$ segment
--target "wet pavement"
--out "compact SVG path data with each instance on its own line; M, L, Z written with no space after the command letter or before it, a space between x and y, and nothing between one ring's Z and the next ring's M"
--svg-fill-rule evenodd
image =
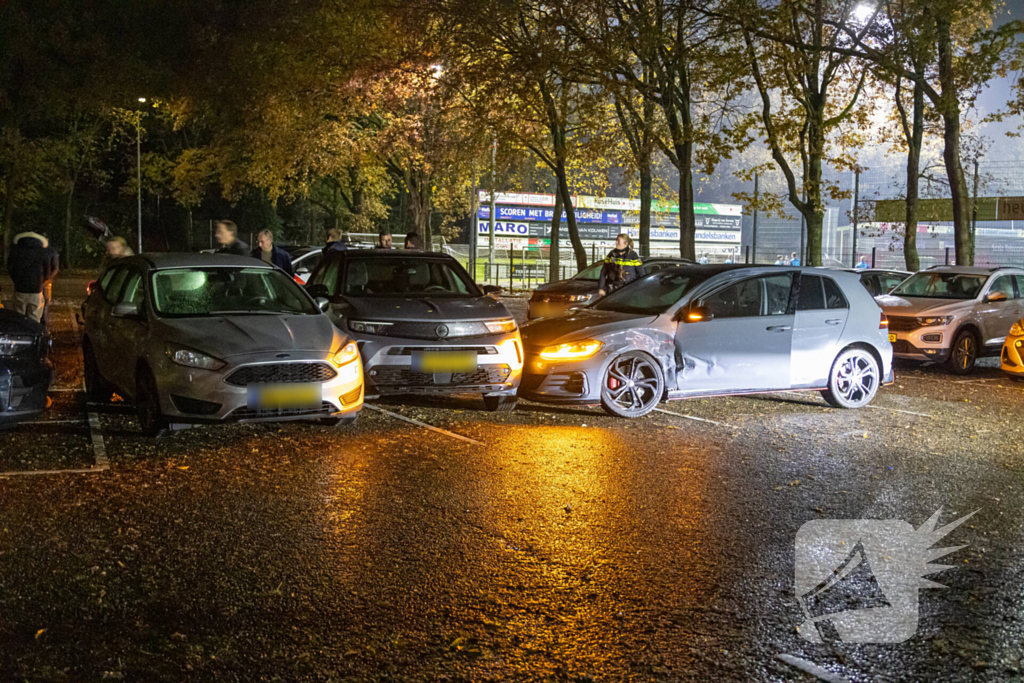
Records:
M96 464L97 435L110 468L90 473L0 477L0 680L65 681L657 680L818 681L778 656L792 655L850 681L1024 681L1024 419L1024 385L1006 381L989 362L969 378L954 378L935 368L897 367L897 384L884 389L868 410L830 409L817 394L785 394L673 402L640 421L615 419L594 408L551 408L523 402L510 414L490 414L474 398L374 402L353 427L337 429L301 424L194 428L153 440L140 437L127 405L85 405L70 297L55 319L56 402L40 421L0 435L0 471L83 468ZM939 545L968 545L938 561L954 567L928 577L949 587L921 589L917 634L900 644L813 644L795 630L804 617L794 592L794 540L804 522L826 519L900 519L918 528L941 507L940 525L979 510ZM88 412L96 412L100 430L89 430ZM392 413L444 431L429 431Z

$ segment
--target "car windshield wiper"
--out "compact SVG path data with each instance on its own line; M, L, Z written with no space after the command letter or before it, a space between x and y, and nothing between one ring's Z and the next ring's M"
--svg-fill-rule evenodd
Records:
M233 310L224 310L212 311L207 314L212 316L225 315L254 314L267 315L281 315L289 313L288 311L270 311L262 309L235 309Z

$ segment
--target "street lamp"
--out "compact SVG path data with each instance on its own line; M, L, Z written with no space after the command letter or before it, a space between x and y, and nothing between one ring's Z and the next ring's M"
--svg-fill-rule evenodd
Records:
M141 110L137 109L137 115L136 119L137 129L137 217L138 253L142 253L142 224L141 201ZM137 101L141 104L146 102L146 97L139 97Z

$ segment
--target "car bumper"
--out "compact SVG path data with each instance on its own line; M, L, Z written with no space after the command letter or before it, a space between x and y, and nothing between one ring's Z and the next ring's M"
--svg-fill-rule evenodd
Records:
M36 364L13 364L0 367L0 426L11 426L25 419L39 415L47 406L47 395L52 377L52 365L48 359Z
M502 395L515 394L520 383L523 364L523 347L518 329L515 333L446 340L430 340L387 337L372 335L354 335L359 345L367 384L366 393L371 396L414 394L423 395L447 395L473 393L484 395ZM477 368L476 372L434 373L414 372L412 366L413 353L424 350L438 351L473 350L477 356Z
M322 399L319 406L286 410L258 410L249 408L249 386L228 383L229 376L241 369L280 363L276 358L245 357L216 372L185 368L167 362L155 371L162 415L170 422L195 423L238 422L273 422L334 417L339 418L355 417L361 410L365 394L361 363L356 360L340 367L335 366L321 356L310 355L306 357L299 356L289 359L288 364L329 364L337 374L332 378L320 383Z
M540 348L528 348L522 383L519 389L519 397L536 402L565 405L595 405L600 403L602 382L607 365L621 350L620 345L605 346L592 358L579 361L553 363L540 359Z
M950 344L954 333L952 329L944 327L940 328L919 328L910 332L890 332L890 335L895 335L897 340L891 341L893 349L893 357L904 360L942 362L946 361L950 355Z
M1008 337L1002 348L1000 356L1001 368L1004 373L1016 377L1024 377L1024 337Z

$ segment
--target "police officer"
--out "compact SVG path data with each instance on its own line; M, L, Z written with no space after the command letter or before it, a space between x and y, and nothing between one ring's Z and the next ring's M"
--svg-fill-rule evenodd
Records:
M633 239L626 233L620 233L616 239L616 247L607 254L599 279L599 290L598 295L602 297L629 282L647 274L640 258L633 249Z

